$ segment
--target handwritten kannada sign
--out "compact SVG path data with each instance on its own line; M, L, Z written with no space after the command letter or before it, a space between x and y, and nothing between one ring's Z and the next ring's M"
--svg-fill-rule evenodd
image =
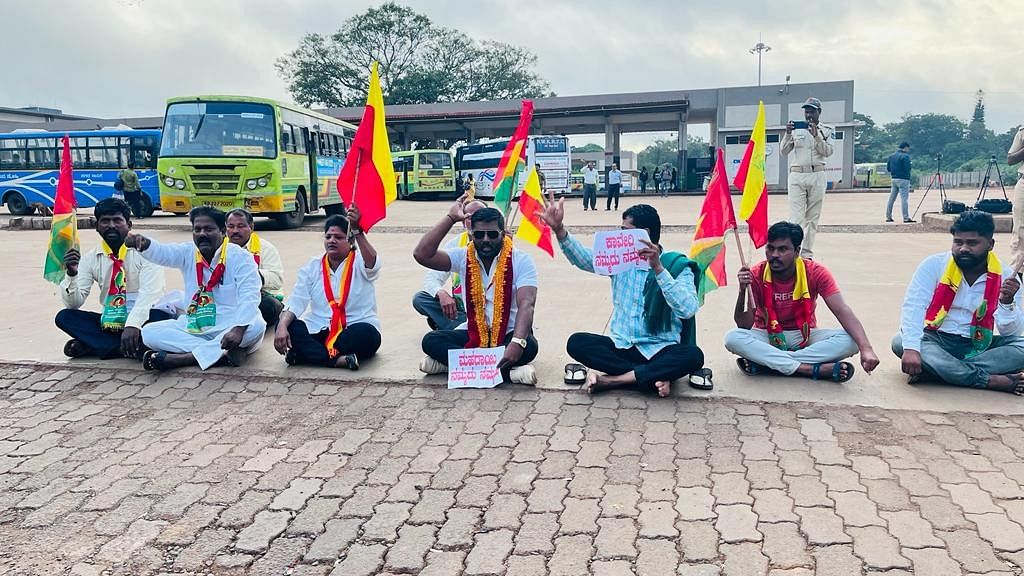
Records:
M615 275L627 270L636 269L646 270L650 268L649 262L637 252L645 247L641 240L650 241L647 231L643 229L625 229L615 231L599 232L595 235L593 249L593 266L596 273L608 276Z
M502 382L503 378L497 365L504 355L505 346L492 348L458 349L448 351L448 388L493 388Z

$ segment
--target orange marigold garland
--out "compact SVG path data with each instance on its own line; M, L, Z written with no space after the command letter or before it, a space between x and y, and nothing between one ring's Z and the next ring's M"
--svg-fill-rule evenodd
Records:
M513 269L511 262L513 244L511 236L505 236L492 279L494 286L494 302L492 318L489 326L486 317L486 287L483 282L483 276L474 245L470 242L467 252L467 272L465 280L466 290L469 297L467 301L467 313L469 338L465 347L470 348L484 348L498 346L503 342L508 326L511 298L512 276Z

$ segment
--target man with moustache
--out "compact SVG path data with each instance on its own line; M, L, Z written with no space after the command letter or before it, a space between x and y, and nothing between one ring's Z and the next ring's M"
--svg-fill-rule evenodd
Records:
M426 334L421 343L426 356L419 367L423 373L434 374L447 372L448 350L505 346L504 356L498 365L505 379L517 383L532 385L536 383L536 373L530 364L537 355L538 344L532 333L534 311L538 283L535 266L530 255L513 247L512 237L506 233L502 213L494 208L480 208L469 218L471 242L466 248L439 249L441 242L453 226L466 220L466 196L462 196L437 225L421 239L414 252L414 257L418 263L433 270L457 273L463 278L467 321L456 330L437 330Z
M237 207L226 214L226 230L229 241L249 251L258 267L258 271L262 281L260 312L269 327L276 324L284 307L283 300L284 267L279 253L274 245L253 230L254 221L250 212Z
M811 97L802 105L807 127L797 129L792 121L787 123L785 134L781 142L781 153L788 157L789 174L788 179L788 197L790 212L790 221L801 227L805 234L805 238L800 255L805 259L813 259L813 248L826 190L827 176L825 171L827 160L833 153L834 129L819 123L823 103L817 98Z
M952 250L927 257L918 267L908 287L902 309L900 333L893 338L892 349L902 360L902 371L910 376L910 383L916 383L926 374L953 385L1008 392L1018 395L1024 394L1024 339L1019 335L1024 328L1024 308L1021 301L1020 282L1010 267L1003 266L993 251L994 220L989 213L971 210L959 215L951 227Z
M130 235L125 243L140 252L147 260L160 265L179 269L183 277L186 294L192 294L186 313L176 319L148 324L142 334L145 345L151 349L143 357L143 367L148 370L161 370L196 365L204 370L223 361L236 367L261 344L266 325L259 311L261 282L256 263L249 252L227 240L224 213L212 207L202 206L193 209L189 215L193 230L193 243L165 244L141 235Z
M749 268L743 266L738 274L739 290L734 315L737 328L726 334L725 347L738 356L737 364L746 375L771 373L844 382L852 377L855 371L853 363L841 361L859 351L862 368L870 373L879 362L860 321L845 302L831 273L822 265L799 257L804 232L795 223L779 222L769 227L765 251L767 259ZM815 314L816 301L819 295L841 324L842 330L817 328Z
M135 250L126 246L125 241L132 227L131 210L124 200L110 198L99 201L94 208L97 231L101 238L101 244L83 255L76 249L68 250L64 257L66 275L60 286L60 294L65 308L56 314L55 325L72 337L64 346L64 354L69 357L95 356L104 359L119 357L138 358L143 348L141 329L146 322L164 320L172 317L164 311L152 309L164 291L164 274L161 267L146 260ZM94 283L99 286L102 313L81 310Z

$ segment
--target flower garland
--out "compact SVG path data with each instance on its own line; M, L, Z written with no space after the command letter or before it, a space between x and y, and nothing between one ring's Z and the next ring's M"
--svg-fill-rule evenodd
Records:
M485 348L497 346L503 342L509 319L509 304L511 296L511 272L512 238L506 235L500 252L492 279L494 286L494 298L492 319L489 326L486 317L486 290L480 265L474 245L470 243L467 252L467 268L466 287L470 297L468 302L469 332L468 348L480 347Z

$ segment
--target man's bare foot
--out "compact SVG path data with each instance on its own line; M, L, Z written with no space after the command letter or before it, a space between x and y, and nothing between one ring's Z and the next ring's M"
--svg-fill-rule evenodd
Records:
M991 375L988 385L988 389L1012 393L1019 396L1024 395L1024 373L1015 373L1004 375Z
M655 385L657 389L658 396L663 398L669 396L671 392L671 382L667 381L656 381Z
M598 380L598 375L595 371L591 371L587 373L584 385L582 387L583 391L588 394L593 394Z

